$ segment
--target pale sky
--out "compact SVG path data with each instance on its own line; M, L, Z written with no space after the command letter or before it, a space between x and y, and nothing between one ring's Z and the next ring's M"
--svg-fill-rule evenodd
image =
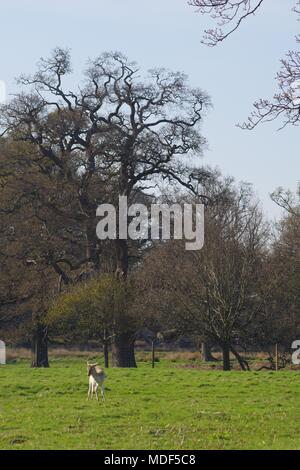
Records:
M280 66L280 60L289 49L296 48L294 37L299 31L296 15L290 11L296 0L266 0L260 13L249 19L237 33L217 48L209 48L201 44L201 33L209 24L209 18L195 13L195 9L187 5L187 0L12 0L2 0L0 7L0 39L1 49L0 80L5 82L8 94L16 91L14 78L22 72L32 73L39 58L48 55L55 46L71 48L74 66L74 88L81 77L80 73L87 59L98 55L104 51L119 50L146 69L163 66L175 70L184 71L190 78L191 83L207 91L211 96L214 107L205 119L203 133L209 141L209 148L205 153L203 162L219 169L226 175L232 175L239 181L251 182L263 204L265 212L271 219L279 215L279 210L269 198L269 193L280 185L295 191L300 177L300 169L298 149L299 127L290 127L278 132L279 122L264 125L252 132L240 130L234 125L246 119L250 112L252 102L259 97L270 98L276 89L274 77Z

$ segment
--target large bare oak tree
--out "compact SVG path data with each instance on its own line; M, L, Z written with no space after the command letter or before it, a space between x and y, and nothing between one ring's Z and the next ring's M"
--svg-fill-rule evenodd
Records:
M76 89L70 92L66 85L67 78L72 72L71 59L69 50L57 48L48 59L41 59L36 73L30 76L21 76L18 81L22 90L8 104L1 107L0 123L3 137L11 141L25 143L20 156L31 160L52 189L52 194L43 199L43 188L36 192L42 202L39 210L43 211L44 224L49 232L55 230L47 208L66 224L65 230L61 226L61 236L74 239L77 227L78 237L82 247L82 234L85 241L84 253L79 250L75 240L76 249L69 252L52 249L51 254L51 264L65 285L71 283L70 273L83 267L90 272L101 272L101 258L103 254L103 244L96 236L96 209L102 202L117 204L119 196L127 196L130 202L134 201L137 194L156 187L162 181L179 185L196 192L202 177L201 167L189 164L191 157L198 158L205 143L200 130L203 113L210 105L209 97L201 90L190 86L185 75L162 69L154 69L143 75L136 65L119 53L105 53L90 61L84 73L84 82ZM115 335L114 352L116 365L134 366L133 351L135 332L129 333ZM114 270L119 279L125 281L128 273L130 253L127 240L116 239L115 243ZM74 261L74 252L79 254Z

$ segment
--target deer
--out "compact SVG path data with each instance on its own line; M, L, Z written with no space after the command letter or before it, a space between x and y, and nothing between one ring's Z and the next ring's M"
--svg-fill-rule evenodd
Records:
M87 400L92 399L93 399L93 394L95 391L95 395L98 402L99 401L98 392L98 388L100 385L101 389L101 392L102 400L105 401L104 386L104 381L106 377L106 376L103 370L99 367L97 363L93 364L91 364L87 363L87 374L89 378L89 384Z

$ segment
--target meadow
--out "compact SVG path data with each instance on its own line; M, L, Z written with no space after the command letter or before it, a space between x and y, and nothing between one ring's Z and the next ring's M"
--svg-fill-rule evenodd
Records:
M136 370L112 369L107 370L106 402L86 402L87 384L85 357L56 358L52 359L50 369L29 369L28 360L18 360L5 366L0 366L0 449L101 449L105 450L122 449L176 450L205 449L300 449L299 423L300 419L300 376L298 371L223 372L219 370L203 370L197 366L197 361L161 359L154 369L144 360L139 362L139 366Z

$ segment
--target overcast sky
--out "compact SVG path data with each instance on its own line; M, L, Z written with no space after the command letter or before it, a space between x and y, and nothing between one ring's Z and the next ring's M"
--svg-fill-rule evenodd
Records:
M206 90L211 95L214 107L204 121L203 132L209 143L209 148L205 153L204 162L220 169L226 175L233 175L237 181L247 181L253 184L268 216L273 218L279 215L277 207L270 201L269 194L278 186L284 186L296 191L299 175L299 128L291 127L278 132L279 122L264 125L252 132L240 130L234 125L246 119L251 109L252 102L259 97L271 97L276 89L274 77L280 66L280 60L288 50L296 47L294 37L299 28L295 14L290 12L295 0L266 0L259 14L249 19L237 33L218 48L209 48L201 44L201 33L209 24L209 19L196 13L194 9L187 5L187 0L19 0L2 0L0 7L0 42L1 46L0 79L5 81L8 93L12 93L16 90L14 78L22 72L32 72L38 59L48 54L56 46L71 47L75 72L74 86L80 78L80 72L88 57L98 56L103 51L119 50L146 69L161 66L182 71L189 75L192 84Z

